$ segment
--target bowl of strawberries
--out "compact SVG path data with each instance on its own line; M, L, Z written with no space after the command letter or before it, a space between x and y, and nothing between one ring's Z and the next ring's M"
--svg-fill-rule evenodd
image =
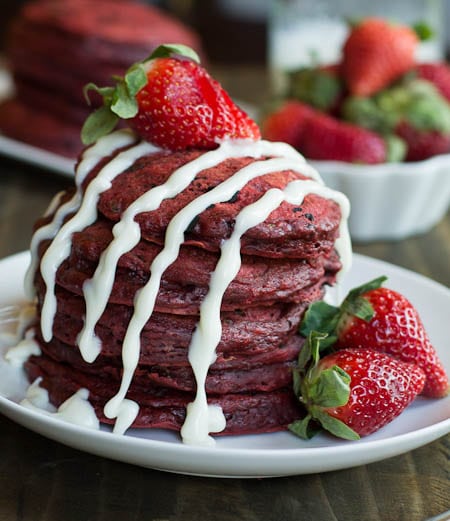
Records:
M289 72L287 89L279 99L274 101L261 119L262 135L267 139L287 142L301 152L319 171L327 185L344 192L350 199L352 209L349 224L353 239L362 242L377 240L397 240L427 231L440 221L447 211L450 203L450 67L446 62L418 63L415 57L420 37L419 32L407 26L394 24L379 18L366 18L352 27L342 49L342 57L339 63L306 67Z

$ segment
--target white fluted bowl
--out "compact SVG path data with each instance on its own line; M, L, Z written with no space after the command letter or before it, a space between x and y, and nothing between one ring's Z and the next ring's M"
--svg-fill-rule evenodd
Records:
M363 242L379 240L397 240L427 232L444 217L450 205L450 154L444 154L420 162L402 163L389 163L377 165L357 165L334 161L309 161L319 172L327 185L346 194L351 204L351 213L349 221L350 232L353 240Z

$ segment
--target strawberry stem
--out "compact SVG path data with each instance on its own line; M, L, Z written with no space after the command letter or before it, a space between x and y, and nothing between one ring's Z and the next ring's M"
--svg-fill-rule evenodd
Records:
M412 28L416 34L420 41L427 41L431 39L435 36L435 31L424 21L419 21L414 24L413 24Z

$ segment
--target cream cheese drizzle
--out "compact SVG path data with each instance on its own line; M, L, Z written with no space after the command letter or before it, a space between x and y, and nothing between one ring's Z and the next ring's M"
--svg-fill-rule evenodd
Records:
M5 353L5 359L12 365L18 367L22 367L28 358L32 355L38 356L42 353L39 345L35 339L35 334L34 329L29 329L23 336L22 340L12 347Z
M289 183L284 190L272 189L265 193L259 200L243 209L237 216L233 232L228 240L224 241L221 247L221 255L215 270L211 276L209 290L200 307L200 319L193 334L189 348L189 361L193 370L197 386L197 393L194 401L188 405L186 419L181 431L181 435L185 443L200 445L211 445L215 443L214 439L209 436L209 432L219 432L224 429L226 424L225 419L219 407L208 404L205 388L207 374L210 366L216 360L216 347L220 341L222 330L220 315L221 304L225 291L237 274L241 266L240 248L242 235L251 228L261 223L284 201L294 205L302 204L305 196L311 192L322 196L325 192L329 198L342 205L344 217L349 213L349 205L346 197L322 186L313 181L302 181L298 180ZM345 235L349 233L342 227L341 232ZM344 255L350 253L345 250Z
M152 295L147 302L148 309L152 312L157 289L163 272L176 258L180 246L184 239L184 232L194 217L206 209L209 205L228 200L249 181L254 178L276 170L298 169L300 156L290 148L286 150L285 144L261 141L257 144L243 141L233 144L226 142L218 149L207 153L176 170L165 183L150 190L129 206L118 223L112 228L113 239L100 257L99 264L92 278L85 283L83 289L86 306L86 316L84 325L78 339L78 344L83 358L89 362L95 360L101 350L100 342L94 332L95 326L105 309L112 290L117 264L120 257L137 245L141 237L140 227L134 218L139 214L157 209L163 200L175 196L187 187L202 170L217 165L228 157L259 157L264 154L284 152L289 158L277 158L250 165L242 169L233 176L189 205L175 217L169 234L176 235L177 241L171 248L172 254L167 253L168 259L159 270L159 264L164 256L163 251L151 268L152 276L155 280ZM138 354L124 356L124 366L136 367L138 360ZM315 170L308 168L308 173L319 183L323 183ZM302 162L302 173L307 164ZM139 343L135 339L134 346ZM127 347L123 352L129 352ZM165 251L169 251L168 245ZM133 352L138 348L134 347Z
M177 195L188 186L200 171L216 165L228 157L226 150L228 144L218 149L204 154L195 160L177 169L165 183L150 190L131 204L124 213L121 219L113 228L113 240L101 255L98 266L92 279L86 282L83 288L86 305L86 316L85 323L78 340L81 353L86 361L94 361L101 349L100 342L96 337L94 331L95 326L105 308L113 286L115 273L118 261L121 255L131 250L139 241L141 237L140 227L134 219L139 214L157 209L163 200ZM249 155L250 150L247 142L243 142L239 152L244 155ZM156 267L152 265L152 277Z
M0 331L0 343L9 346L15 346L23 340L28 329L36 319L36 304L29 302L27 302L21 305L14 305L4 308L0 308L0 324L5 324L9 323L12 327L10 330Z
M32 237L30 248L31 258L30 264L25 275L24 285L27 297L31 300L35 297L34 280L35 273L38 265L38 254L37 250L41 241L48 239L53 239L60 229L65 218L79 209L82 199L82 193L81 186L88 173L106 156L110 154L116 149L131 145L136 139L133 133L126 130L122 130L103 137L97 141L94 145L85 150L75 173L76 191L72 198L54 212L59 205L63 192L56 194L46 211L44 217L56 212L51 222L37 230Z
M116 419L114 433L124 433L133 422L139 411L139 405L126 397L139 361L141 332L152 315L163 273L176 259L184 239L184 233L194 218L212 204L227 201L251 179L275 171L294 170L312 178L290 182L284 190L272 189L239 213L231 237L221 245L221 256L211 278L209 290L200 308L200 317L189 347L189 358L197 383L196 399L187 407L186 419L181 432L184 442L195 444L210 444L215 442L208 434L225 429L225 419L221 408L208 404L205 387L207 373L216 356L215 351L221 335L220 307L225 291L238 272L241 264L240 241L245 231L260 223L285 200L292 204L300 204L309 192L337 201L341 208L340 238L335 242L343 265L342 272L349 269L351 250L347 224L349 205L345 196L326 187L318 174L299 153L285 143L242 141L224 141L217 149L205 153L173 172L165 183L148 191L129 206L113 229L113 239L101 256L93 278L85 283L83 289L86 305L86 317L78 342L81 354L86 361L93 362L101 351L101 344L95 333L95 327L107 304L113 285L119 257L138 244L141 238L140 228L134 219L141 213L157 209L163 200L174 197L189 185L201 171L219 164L227 158L238 157L260 158L270 156L275 158L257 161L243 168L213 189L194 200L176 214L167 227L164 246L152 262L149 281L135 296L134 311L125 335L122 351L123 373L119 391L105 405L104 412L107 417ZM78 167L76 177L78 188L72 200L58 208L51 223L37 231L32 242L32 259L27 278L27 285L31 288L37 264L37 246L45 237L54 239L41 261L41 272L47 287L41 314L41 328L45 341L51 340L53 318L56 311L56 298L54 292L56 270L69 254L72 234L85 228L97 218L96 206L101 193L110 188L112 181L138 158L156 150L151 144L141 142L120 153L104 166L90 183L83 197L80 187L88 172L104 157L120 147L133 145L136 138L129 132L119 131L111 134L86 151ZM48 212L52 214L59 201L55 201ZM75 214L63 225L65 219L71 212Z
M125 335L122 348L123 374L119 391L105 406L104 413L109 418L118 418L121 414L131 418L130 407L136 410L135 404L129 401L124 401L139 361L140 351L140 335L153 311L163 273L176 259L184 239L184 233L193 219L211 205L228 200L253 178L279 170L298 169L298 162L290 158L275 158L250 164L242 169L210 191L203 194L188 204L174 216L167 229L163 249L154 259L150 268L151 277L146 285L136 294L133 314ZM206 154L186 165L189 182L193 180L197 174L205 168L205 162L212 166L229 157L244 157L249 155L249 145L246 141L234 145L230 142L226 142L218 149ZM104 262L101 267L102 272L96 282L101 286L103 277L108 286L95 292L97 297L101 297L102 301L93 299L89 306L90 312L96 311L92 316L100 317L106 305L113 281L116 264L111 266ZM91 321L89 330L82 331L91 339L89 354L93 351L94 346L99 346L99 341L93 341L95 323ZM271 154L272 142L260 142L258 157ZM252 143L250 148L251 156L255 155L255 143ZM137 203L137 211L144 211L145 207ZM180 169L173 173L168 182L179 173ZM322 183L316 172L316 184ZM140 240L137 236L137 227L134 227L136 240ZM120 432L116 423L115 432ZM120 425L125 425L121 420Z
M44 240L53 238L60 228L65 217L76 210L79 206L81 201L81 194L77 191L71 199L59 207L54 216L51 222L39 228L33 235L30 246L31 260L25 276L24 282L25 294L31 300L35 298L34 278L39 261L38 252L38 245ZM57 205L61 198L61 194L57 194L50 204L49 209ZM47 210L46 214L51 213Z
M80 389L59 406L56 412L48 411L50 404L47 390L39 386L41 379L39 378L28 387L25 398L21 401L21 405L31 410L37 411L50 417L57 418L66 422L86 427L92 429L98 430L100 425L94 409L90 404L88 400L89 393L87 389Z
M281 203L280 190L271 189L256 202L244 208L237 216L233 232L228 240L224 241L221 247L221 255L215 270L211 276L209 290L200 307L200 318L192 337L188 352L189 360L195 376L197 387L197 393L194 401L188 405L186 419L181 430L181 435L185 443L200 445L211 445L215 443L213 438L209 437L209 432L219 432L225 428L226 422L220 407L208 404L205 387L207 374L210 366L216 359L216 348L220 340L222 331L220 315L221 304L225 291L239 271L241 265L240 242L242 235L250 228L264 221L270 213Z
M42 276L47 288L41 310L41 329L44 340L48 342L52 337L52 325L54 316L56 312L56 297L54 291L56 273L59 266L70 254L72 235L95 221L97 217L97 203L101 193L109 189L113 179L134 163L139 157L155 151L155 147L148 142L142 142L120 153L111 161L103 167L99 173L89 184L85 192L76 214L63 224L43 256L40 267Z

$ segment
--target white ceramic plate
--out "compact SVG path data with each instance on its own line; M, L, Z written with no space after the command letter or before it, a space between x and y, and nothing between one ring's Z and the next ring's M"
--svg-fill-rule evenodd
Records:
M108 430L95 431L73 425L24 408L17 403L23 396L25 385L23 375L10 367L1 356L0 363L0 412L20 424L47 437L73 447L93 454L150 468L187 474L221 477L264 477L316 473L362 465L400 454L424 445L450 432L450 396L440 400L417 399L403 414L380 431L357 442L338 440L326 435L320 435L309 441L304 441L287 432L263 435L235 436L219 438L215 447L195 447L182 444L176 433L160 430L131 430L124 436L114 435ZM389 264L355 254L353 269L344 282L345 290L382 274L389 276L388 286L404 293L417 307L446 368L450 372L450 351L448 347L450 292L447 288L417 274ZM23 301L22 282L24 271L28 262L28 253L21 253L0 261L0 308Z
M74 160L69 159L64 157L4 136L0 132L0 153L12 158L17 159L73 178L74 166ZM12 79L7 69L0 59L0 102L13 94L13 86Z
M12 158L58 173L68 177L74 177L74 167L75 161L71 159L50 152L7 137L0 134L0 153Z

